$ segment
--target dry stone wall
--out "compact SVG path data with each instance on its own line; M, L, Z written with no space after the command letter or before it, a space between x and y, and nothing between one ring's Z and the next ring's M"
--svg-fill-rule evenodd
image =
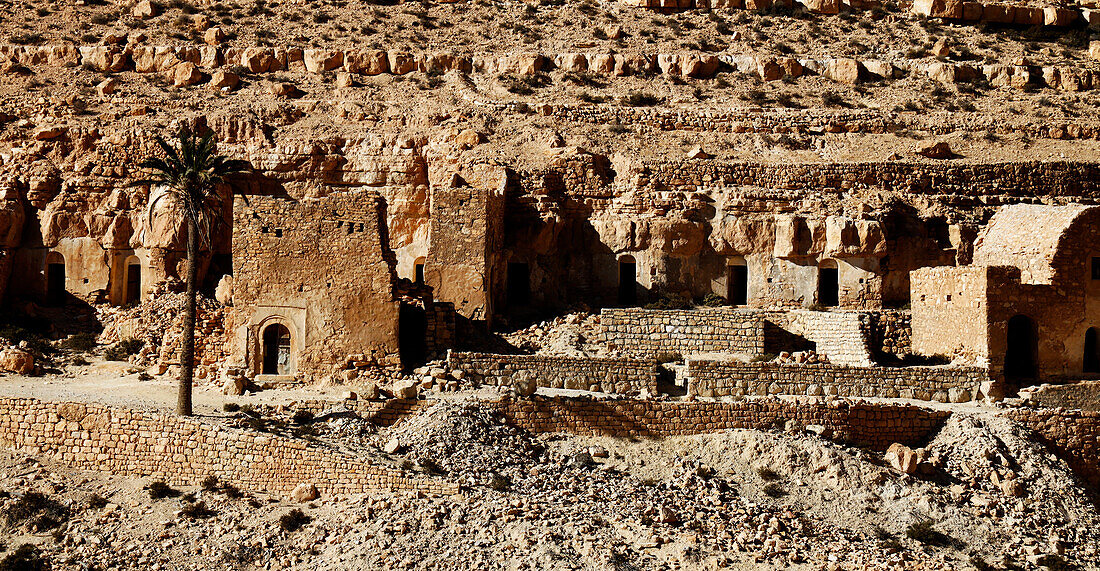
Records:
M474 375L489 384L499 386L515 386L519 383L533 383L538 387L584 390L630 395L637 395L644 392L651 395L656 394L657 384L657 362L652 360L605 358L580 358L553 356L516 355L452 352L448 356L449 367Z
M1069 465L1078 474L1093 486L1100 486L1100 412L1093 411L1057 409L1009 409L1002 414L1038 433L1046 444L1054 449Z
M562 433L641 438L656 438L702 434L734 429L764 429L781 428L790 420L802 425L822 425L833 433L835 439L884 451L893 441L919 447L951 413L907 405L889 405L838 401L827 403L797 404L776 399L760 399L732 402L690 402L622 399L554 398L535 397L528 399L504 399L483 404L496 409L512 425L537 433ZM343 401L346 407L381 425L393 425L430 407L433 401L390 400L386 401ZM317 413L333 408L332 402L299 402L298 407Z
M637 308L603 309L601 313L601 333L603 342L613 348L637 355L655 356L659 354L740 353L751 355L762 354L765 349L764 313L760 311L727 309L675 310L649 310Z
M338 452L309 446L306 442L282 437L252 433L168 414L109 408L92 404L44 402L31 399L2 398L0 402L0 441L32 454L46 454L76 468L102 471L131 476L149 476L176 485L196 485L210 475L248 490L276 494L289 494L299 483L313 483L322 494L352 494L380 490L402 490L438 494L457 494L457 484L434 480L409 478L399 471L371 465Z
M791 395L900 398L945 402L968 402L982 393L983 384L990 381L988 370L978 368L928 367L859 367L828 364L809 364L789 365L774 363L751 363L697 360L689 360L687 373L689 394L711 397L743 397L749 395Z

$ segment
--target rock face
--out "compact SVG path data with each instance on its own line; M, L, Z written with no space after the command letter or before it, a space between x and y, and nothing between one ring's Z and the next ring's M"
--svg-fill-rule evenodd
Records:
M29 352L17 347L9 347L0 351L0 371L4 371L24 375L33 373L35 368L33 355Z

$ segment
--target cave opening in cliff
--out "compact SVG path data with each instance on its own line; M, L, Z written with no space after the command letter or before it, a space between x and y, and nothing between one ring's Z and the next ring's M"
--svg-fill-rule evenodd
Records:
M279 323L273 323L265 328L263 334L263 355L262 374L269 375L287 375L292 373L290 360L291 356L291 333L287 327Z
M737 258L730 261L728 268L727 283L727 299L729 304L733 306L742 306L747 304L748 294L748 268L746 263L743 258Z
M819 265L818 274L818 304L827 307L834 307L839 305L839 270L837 264L834 260L825 260Z
M427 315L425 309L418 305L407 303L402 303L399 310L398 327L399 355L402 367L406 371L410 371L423 364L427 357Z
M629 255L623 255L619 261L619 273L618 304L625 306L630 306L637 304L637 266L634 257Z
M66 291L66 270L64 257L60 253L54 252L50 252L47 257L46 266L46 301L48 305L60 305L64 302Z

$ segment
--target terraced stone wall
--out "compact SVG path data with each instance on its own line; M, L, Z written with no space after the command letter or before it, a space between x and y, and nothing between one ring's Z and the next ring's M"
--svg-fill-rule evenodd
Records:
M680 310L650 310L638 308L604 309L601 313L601 333L603 342L617 349L636 355L654 356L662 353L682 355L713 352L729 352L755 355L765 352L764 312L748 310L724 309Z
M1070 466L1073 470L1093 486L1100 486L1100 412L1094 411L1056 409L1010 409L1003 413L1006 417L1021 423L1039 434L1044 442L1055 450Z
M944 402L968 402L981 393L982 384L990 381L988 370L978 368L926 367L862 367L827 364L806 364L792 365L773 363L749 363L720 361L688 360L688 385L690 394L711 397L742 397L748 395L806 395L813 396L830 395L858 397L905 398Z
M516 382L522 380L533 381L540 387L597 391L629 395L637 395L644 391L651 395L656 394L657 384L657 362L653 360L613 358L579 358L552 356L515 355L451 352L448 357L448 366L476 376L486 383L498 386L515 386Z
M30 399L2 398L0 402L0 441L28 453L49 455L75 468L101 471L130 476L147 476L160 479L174 485L196 485L209 475L247 490L276 494L289 494L299 483L313 483L322 494L350 494L381 490L403 490L437 494L457 494L457 484L434 480L408 478L401 471L375 466L335 451L312 447L304 441L248 432L173 415L112 408L91 404L46 402Z

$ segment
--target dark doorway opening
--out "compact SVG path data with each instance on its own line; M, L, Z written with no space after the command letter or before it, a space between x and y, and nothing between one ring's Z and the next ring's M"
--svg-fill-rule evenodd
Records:
M631 306L637 304L637 272L636 263L633 257L629 256L623 256L619 261L619 277L618 300L619 304L625 306Z
M524 306L528 304L530 300L530 269L528 263L516 262L509 262L507 268L507 298L506 302L507 306L512 308Z
M1088 373L1100 373L1100 354L1098 354L1097 331L1096 327L1091 327L1086 331L1085 336L1083 362L1083 372Z
M426 338L427 334L427 317L425 309L417 305L404 303L400 305L398 329L399 341L399 353L403 369L407 372L412 370L426 362L427 352Z
M127 277L126 288L125 303L130 304L140 302L141 292L141 268L140 264L130 264L127 266L126 277Z
M832 307L839 305L839 272L835 262L827 262L819 268L818 295L818 303L823 306Z
M1034 323L1030 318L1024 315L1018 315L1013 317L1008 321L1007 328L1006 351L1004 359L1004 372L1007 383L1012 390L1023 386L1023 382L1037 380L1037 336Z
M739 306L747 304L748 284L748 269L746 265L732 265L728 267L728 295L727 300L730 305Z
M48 305L61 305L64 303L66 291L66 272L64 262L52 262L47 264L47 277L46 300Z
M425 262L424 258L418 258L414 263L414 282L417 284L425 284Z
M264 352L263 357L262 374L271 375L287 375L292 373L290 360L291 344L291 335L289 329L282 324L276 323L266 327L263 333L263 346Z

